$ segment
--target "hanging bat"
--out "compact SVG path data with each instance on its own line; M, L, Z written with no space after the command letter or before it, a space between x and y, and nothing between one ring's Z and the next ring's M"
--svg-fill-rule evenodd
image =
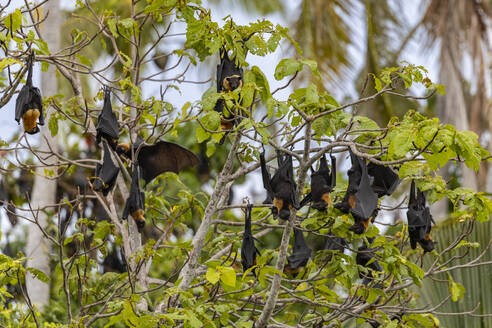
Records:
M344 248L348 246L347 242L344 238L338 237L332 234L330 234L326 237L326 241L323 250L331 250L338 251L342 253L344 252Z
M415 249L418 243L425 252L431 252L435 247L435 243L430 236L431 227L432 223L435 223L430 212L429 207L427 207L424 193L417 188L414 181L412 179L407 215L409 236L412 249Z
M273 204L272 212L274 217L278 217L283 220L288 220L290 215L290 210L292 207L299 210L299 203L296 190L296 184L294 179L292 158L289 154L284 156L279 152L277 152L277 159L279 166L273 177L271 178L265 162L264 153L260 154L260 161L264 188L267 190L267 199L262 203L267 204Z
M122 253L121 249L117 250L116 246L114 246L111 251L104 259L102 264L103 268L103 273L109 272L113 272L122 273L127 272L127 264L124 256Z
M397 174L389 167L375 164L371 162L367 165L368 170L368 174L374 178L371 186L373 190L378 196L379 198L385 195L391 195L399 184L400 182Z
M145 225L144 208L145 210L145 197L144 193L140 190L139 181L140 177L139 166L134 164L133 168L131 184L129 197L126 202L122 217L125 221L128 217L128 215L131 215L135 221L138 228L139 232L141 232Z
M353 226L348 229L357 234L362 234L367 230L370 220L373 221L377 215L378 211L378 197L371 187L370 179L367 170L367 166L364 159L358 157L350 151L352 166L348 173L349 177L349 184L342 203L336 204L335 207L346 213L349 212L353 217L355 222Z
M336 184L336 160L334 156L331 156L331 163L332 167L331 172L328 167L325 155L320 159L320 164L319 169L311 174L311 190L300 203L300 209L309 202L313 201L312 207L320 211L326 211L329 206L331 206L331 202L330 193L334 188Z
M372 269L366 274L360 271L359 274L360 278L363 279L363 284L366 285L370 283L374 279L371 270L379 272L383 271L381 266L380 266L379 262L375 260L370 263L369 262L373 259L374 255L374 249L368 247L364 241L362 246L358 249L356 257L356 264L360 265L367 268ZM373 239L368 239L369 243L371 243ZM380 287L374 286L378 289Z
M225 92L229 92L241 87L243 84L243 69L237 65L234 58L230 59L227 52L222 48L219 53L220 58L220 62L217 66L216 78L217 80L217 93ZM238 120L228 107L227 109L224 99L218 99L216 104L214 110L222 114L222 117L220 125L222 130L231 130L234 125L238 123ZM225 134L219 143L222 144L225 139Z
M357 156L353 154L349 148L349 152L352 166L347 172L348 178L348 185L347 190L342 201L342 202L335 204L334 207L347 214L350 212L350 208L355 207L355 199L354 195L358 190L360 183L362 173L361 162Z
M23 127L26 133L31 134L35 134L40 131L38 125L44 125L44 120L43 105L40 90L32 85L32 70L34 55L31 54L27 62L28 68L28 76L25 84L22 88L16 100L15 119L19 125L22 118Z
M91 178L92 182L93 190L97 192L102 192L105 197L108 194L115 184L120 168L115 165L111 157L109 148L105 142L104 145L104 155L102 164L98 163L96 164L95 177Z
M118 154L122 154L128 158L132 159L132 151L134 155L138 152L136 161L141 169L142 178L145 180L145 184L147 184L157 176L165 172L172 172L177 173L187 167L197 165L200 161L197 155L185 148L177 144L164 141L159 141L152 145L147 145L143 144L143 139L139 137L131 149L127 144L119 144L116 150Z
M97 123L96 128L96 143L99 144L101 140L101 138L105 138L111 147L115 149L119 135L118 124L116 116L112 111L111 98L111 90L106 87L105 91L103 108L99 114Z
M294 228L294 240L293 253L287 258L288 262L284 269L284 273L295 275L301 271L306 266L311 255L312 251L307 245L304 238L302 231Z
M244 228L242 244L241 249L241 260L244 272L256 264L256 256L257 254L261 256L261 254L255 246L254 240L255 240L252 234L251 227L251 217L252 205L248 204L246 208L245 219L245 224ZM256 276L256 272L252 271L254 276Z

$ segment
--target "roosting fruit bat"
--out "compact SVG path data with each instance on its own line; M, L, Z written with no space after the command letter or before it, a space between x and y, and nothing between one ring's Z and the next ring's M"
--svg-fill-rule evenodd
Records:
M332 234L330 234L330 235L326 237L326 241L323 249L326 250L335 250L340 252L343 253L346 246L348 245L346 240L344 238L338 237Z
M243 86L243 69L236 64L234 59L229 58L227 51L221 49L219 53L220 55L220 63L217 67L217 92L229 92ZM218 99L216 104L214 110L222 114L222 117L220 125L222 130L229 130L233 128L234 124L238 124L238 121L234 114L226 107L224 99ZM221 145L225 137L225 134L220 143ZM224 109L226 109L228 113L224 113Z
M374 255L374 249L368 247L365 242L358 250L356 257L356 264L366 267L375 271L381 272L382 268L379 263L375 260L370 263L369 262L373 259ZM371 272L365 274L360 271L359 275L363 280L363 284L366 285L374 279ZM371 243L372 239L368 241Z
M145 197L144 193L140 190L139 181L140 177L138 165L134 165L132 175L131 185L130 189L130 193L125 205L122 218L126 220L129 214L132 216L135 221L138 228L139 232L144 228L145 224L144 210L145 208Z
M127 264L124 256L121 250L116 250L118 249L114 246L110 253L105 257L103 262L102 264L104 273L109 272L113 272L122 273L127 272Z
M261 256L261 254L255 246L254 239L251 229L251 219L252 205L248 204L246 208L245 219L245 224L244 228L242 244L241 249L241 260L244 272L256 264L256 256L257 254ZM253 273L256 277L256 274L253 270Z
M367 165L368 170L368 174L374 178L372 183L372 187L373 191L377 194L379 198L385 195L391 195L399 184L400 182L397 174L389 167L375 164L371 162Z
M277 159L279 167L272 178L271 178L265 162L264 153L260 154L260 161L264 188L267 190L267 199L262 203L267 204L273 204L272 212L275 218L278 214L279 219L288 220L290 215L290 210L293 206L296 209L300 208L296 190L296 184L294 179L293 170L292 157L289 155L283 155L279 152L277 152Z
M137 161L138 165L141 169L142 178L144 179L146 184L162 173L170 171L176 173L187 167L197 165L200 161L198 157L194 153L183 147L174 143L163 141L159 141L152 145L142 145L143 140L139 137L133 147L132 146L134 155L138 150ZM116 150L119 154L124 154L127 158L132 158L132 150L127 144L119 144Z
M367 166L364 159L358 157L350 151L352 166L348 172L349 180L347 191L342 202L335 205L335 207L345 213L351 213L355 222L353 226L349 228L352 231L357 234L361 234L365 232L369 225L369 220L373 221L377 215L378 197L371 187L370 181L367 170Z
M104 155L102 164L98 163L96 165L95 176L92 178L93 182L93 190L98 192L102 191L103 195L106 196L110 191L113 187L116 181L120 168L115 165L111 157L109 148L105 142L104 145Z
M320 159L320 164L319 169L311 174L311 190L300 203L301 208L306 204L311 201L313 202L312 207L320 211L326 211L331 204L330 192L333 190L336 184L336 160L334 156L331 156L331 163L332 167L331 172L328 167L325 155Z
M286 273L294 275L301 271L306 265L311 255L312 251L307 245L304 238L302 231L294 228L294 240L293 253L287 258L288 262L284 269L284 273Z
M99 114L96 129L96 143L99 144L101 140L101 138L105 138L112 148L115 149L119 135L118 124L116 116L112 110L111 100L110 96L111 92L109 88L106 88L104 92L105 92L103 108Z
M435 243L430 236L431 227L432 223L435 223L430 212L429 207L427 207L424 193L417 188L414 181L412 179L407 215L409 236L412 249L415 249L418 242L425 252L430 252L435 248Z
M27 62L28 68L28 74L26 83L22 88L16 100L15 119L19 125L21 118L25 132L29 134L35 134L40 131L38 125L44 125L44 120L43 105L40 90L32 85L32 68L34 56L31 54Z

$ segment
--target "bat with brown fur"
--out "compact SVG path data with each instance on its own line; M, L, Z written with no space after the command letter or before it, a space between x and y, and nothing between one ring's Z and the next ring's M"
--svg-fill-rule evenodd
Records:
M139 232L141 232L145 225L145 219L144 215L145 205L145 194L140 190L139 181L140 178L139 167L138 165L134 165L133 170L129 197L127 198L125 206L122 217L125 221L130 214L135 221L138 228Z
M242 244L241 249L241 260L244 272L256 264L256 256L261 254L256 247L254 241L255 239L252 234L251 227L251 221L252 205L248 204L246 208L245 219L245 224L244 228ZM253 270L253 273L256 277L256 274Z
M32 85L32 70L34 55L31 54L27 62L28 68L28 74L26 83L22 88L16 100L15 119L19 125L22 118L22 120L24 131L29 134L35 134L40 131L38 125L44 125L44 120L43 105L40 90Z
M226 50L222 49L219 52L220 62L217 66L217 93L234 91L234 90L243 86L243 69L237 65L235 58L230 59ZM222 130L231 130L235 125L239 123L239 118L235 117L233 109L228 109L223 99L218 99L215 106L214 110L222 114L220 126ZM220 140L219 144L222 144L226 135Z
M285 220L289 219L291 208L300 209L296 188L297 189L294 177L293 170L292 157L289 155L283 155L279 152L277 152L277 159L279 167L273 176L271 178L265 162L264 153L260 153L260 161L264 188L267 190L267 199L262 203L267 204L273 204L272 211L275 217Z
M319 169L311 174L311 190L300 203L301 208L309 202L312 202L312 207L320 211L326 211L329 206L331 206L331 199L330 194L336 185L336 160L334 156L331 156L331 172L328 166L325 154L320 160L320 164Z
M311 255L312 251L308 246L304 238L302 231L298 229L294 228L294 240L293 253L287 258L288 262L284 268L284 272L289 274L294 275L303 270L307 264Z
M425 252L431 252L435 247L435 243L430 236L431 226L434 221L430 212L429 207L427 207L424 193L417 188L414 181L412 179L407 215L409 236L412 249L415 249L418 243Z

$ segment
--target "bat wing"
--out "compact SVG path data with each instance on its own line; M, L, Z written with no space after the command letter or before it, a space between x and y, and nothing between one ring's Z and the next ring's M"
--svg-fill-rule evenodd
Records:
M100 138L105 135L112 139L118 139L119 135L118 124L116 116L113 112L112 109L110 95L110 91L106 89L103 108L98 117L96 128L97 134L96 138L98 143L100 142Z
M15 119L18 123L19 123L24 113L26 108L25 108L29 101L29 87L28 85L24 85L19 93L19 94L16 100Z
M334 235L329 235L326 239L326 241L323 249L326 250L335 250L343 253L344 249L347 245L347 243L345 239Z
M113 187L115 183L120 170L120 168L115 165L111 157L109 148L105 142L104 145L104 156L102 168L101 173L101 177L104 182L108 187L102 193L106 196Z
M222 60L217 66L216 76L217 92L218 94L222 89Z
M371 162L368 166L368 174L374 177L372 185L373 190L378 194L378 197L381 197L385 195L391 195L399 184L400 182L397 174L389 167L375 164Z
M273 193L272 184L272 179L268 170L266 166L265 155L263 151L260 155L260 161L262 176L263 185L267 192L267 201L268 199L270 204L273 200Z
M177 173L183 169L190 166L194 166L199 163L199 159L197 155L185 148L177 144L164 141L160 141L151 146L141 146L138 156L138 163L142 170L142 178L145 180L146 184L162 173L167 172L172 172Z
M335 188L336 184L336 159L334 156L330 156L331 158L331 163L332 167L330 177L330 186L332 190Z
M307 204L312 201L312 192L311 192L307 194L302 200L299 205L299 208L301 208L303 207Z
M377 208L378 204L378 198L376 193L372 190L369 177L367 173L367 167L363 160L360 164L362 167L362 173L358 190L355 194L356 203L354 209L353 207L350 211L354 217L365 221L375 214L374 213Z
M312 251L308 246L305 241L302 231L294 228L294 239L295 237L293 251L292 255L288 257L289 265L291 269L295 269L301 266L306 265L311 255Z
M285 160L286 170L288 181L289 181L290 189L291 204L295 209L299 209L300 207L299 201L297 193L297 186L294 178L293 167L292 158L289 154L288 156Z

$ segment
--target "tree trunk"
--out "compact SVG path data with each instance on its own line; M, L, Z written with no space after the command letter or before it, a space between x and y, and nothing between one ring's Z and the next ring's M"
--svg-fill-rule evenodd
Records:
M44 178L44 167L37 167L32 194L31 204L33 211L33 216L38 220L38 224L42 227L46 227L49 213L37 210L49 205L56 203L56 195L57 181ZM44 238L42 233L38 226L34 224L30 224L28 230L28 236L26 250L27 256L31 258L27 263L27 267L32 267L42 271L49 276L50 275L49 258L49 242ZM60 28L61 18L59 6L59 0L50 0L43 7L45 13L49 11L47 20L42 24L42 36L49 46L51 52L59 49L60 39ZM32 303L37 305L41 309L49 303L49 285L36 279L31 275L27 275L26 280L26 285L27 291ZM41 79L41 92L44 97L51 96L58 92L56 75L54 66L50 66L48 72L43 72ZM58 145L57 139L52 137L47 124L41 128L39 144L39 151L57 151ZM46 123L48 122L52 108L50 107L45 110ZM43 161L49 164L56 164L56 158L51 157ZM54 166L48 169L57 169Z

